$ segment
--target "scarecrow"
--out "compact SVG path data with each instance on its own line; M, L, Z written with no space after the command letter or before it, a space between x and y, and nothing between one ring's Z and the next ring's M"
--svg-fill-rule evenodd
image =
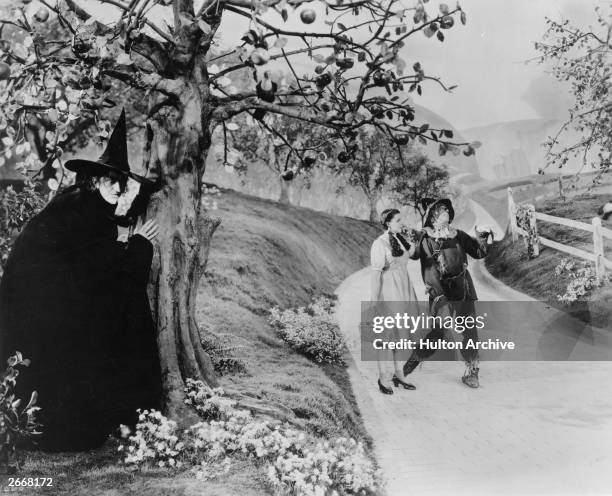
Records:
M476 259L484 258L487 254L487 242L492 233L491 229L476 230L477 238L473 238L463 231L454 228L452 224L455 214L451 199L435 199L422 199L422 206L426 211L423 229L412 238L416 248L411 258L420 260L422 277L429 297L429 311L431 315L438 316L446 313L452 316L474 316L477 297L474 285L468 269L467 254ZM477 349L464 349L469 340L476 344L478 337L476 328L464 330L462 355L466 365L466 370L462 378L463 383L472 388L479 387L479 365ZM419 363L433 354L436 350L419 348L414 351L408 361L404 364L403 371L405 376L411 373ZM434 328L424 339L431 341L436 341L444 337L444 329Z

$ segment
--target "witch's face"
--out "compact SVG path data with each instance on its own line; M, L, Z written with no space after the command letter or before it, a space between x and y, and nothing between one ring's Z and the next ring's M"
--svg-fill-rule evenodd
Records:
M99 177L95 182L96 187L99 191L103 199L110 204L116 205L118 202L121 195L122 187L121 182L119 178L103 177Z

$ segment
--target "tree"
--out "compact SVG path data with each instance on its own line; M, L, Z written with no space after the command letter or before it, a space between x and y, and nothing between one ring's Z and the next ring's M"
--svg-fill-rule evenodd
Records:
M393 139L440 142L441 151L460 146L470 155L474 148L468 143L451 143L443 130L430 129L427 123L417 123L406 92L420 94L428 81L450 91L438 78L426 74L418 61L409 68L399 51L410 37L423 34L443 42L458 18L465 25L466 17L460 6L452 9L442 2L433 14L422 0L409 9L397 0L322 1L294 0L203 0L196 9L194 0L99 0L106 9L116 9L116 21L103 25L77 0L40 0L45 7L14 6L11 16L0 23L27 32L27 44L3 39L0 69L0 127L4 133L3 154L24 154L23 161L28 170L42 164L34 154L24 152L23 124L31 116L52 119L55 131L44 133L43 144L49 151L48 161L61 157L63 138L73 124L92 118L102 133L107 132L101 124L109 81L117 81L125 92L140 90L145 96L144 167L150 176L158 179L161 188L149 201L146 216L157 220L162 233L156 250L152 278L152 307L157 326L167 415L180 420L186 415L183 389L186 378L199 379L212 386L217 383L209 356L203 350L195 320L195 301L213 233L220 221L209 214L203 204L203 173L214 130L246 111L277 114L328 128L330 140L338 140L350 151L360 128L376 127ZM266 64L282 64L294 78L264 97L258 90ZM237 25L241 19L249 24L241 42L220 55L211 55L212 47L221 47L224 35L222 23ZM61 37L46 39L40 26L49 20L49 11L63 29ZM249 91L238 91L231 80L246 72L254 74ZM226 57L237 57L240 61L222 69L216 66ZM300 16L302 29L288 28L285 23ZM303 73L300 77L295 69L298 61ZM324 23L314 23L316 16Z
M366 196L369 205L371 222L378 222L378 214L377 207L378 201L382 198L385 188L392 177L405 171L404 163L401 154L401 147L394 143L386 134L379 130L369 133L362 129L359 133L356 142L352 145L356 148L353 152L341 151L334 162L330 164L330 168L337 174L344 174L347 178L347 182L352 186L359 188Z
M402 169L395 168L390 171L395 175L391 180L391 190L394 196L399 203L405 206L411 206L420 216L423 222L426 211L422 208L421 200L425 198L436 198L444 195L449 183L449 174L446 168L435 165L425 154L415 149L409 156L407 160L407 167Z
M569 82L575 101L573 107L569 111L570 117L563 123L556 136L550 137L545 144L547 148L547 165L561 168L572 159L580 160L584 166L589 165L599 170L599 176L610 168L612 155L612 97L610 90L612 71L612 8L608 7L609 13L605 15L603 9L597 6L598 29L584 29L573 26L569 20L556 21L546 18L547 29L542 42L536 42L535 47L542 54L539 58L541 63L553 63L553 75L561 82ZM571 131L578 132L579 140L571 138Z
M231 133L232 148L240 152L239 165L239 171L245 172L249 165L253 163L262 164L278 176L280 187L279 203L290 203L289 198L290 187L294 179L301 175L307 183L315 167L326 164L335 155L335 146L329 139L328 129L322 126L290 118L281 114L274 114L261 121L254 119L245 119L242 125L236 124L231 128L236 130ZM283 134L276 130L283 129Z

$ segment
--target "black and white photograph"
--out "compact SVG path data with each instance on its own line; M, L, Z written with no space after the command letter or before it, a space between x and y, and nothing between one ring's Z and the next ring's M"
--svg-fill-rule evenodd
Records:
M0 495L125 496L612 496L612 2L608 0L0 0Z

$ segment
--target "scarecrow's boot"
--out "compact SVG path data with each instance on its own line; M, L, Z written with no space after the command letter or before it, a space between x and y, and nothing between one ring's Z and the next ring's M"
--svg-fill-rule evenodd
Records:
M473 362L467 364L466 370L462 378L462 382L467 386L471 388L479 388L479 377L478 379L479 370L477 362Z

